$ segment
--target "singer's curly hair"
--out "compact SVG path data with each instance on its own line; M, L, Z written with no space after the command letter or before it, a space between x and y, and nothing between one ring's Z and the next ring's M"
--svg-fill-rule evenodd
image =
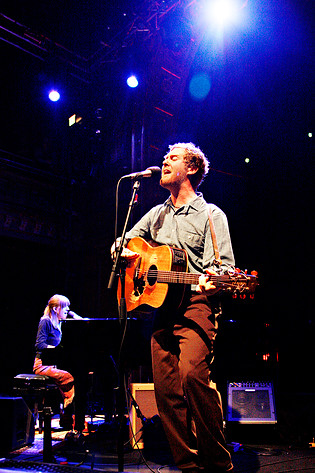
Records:
M190 142L191 143L176 143L172 145L169 145L169 149L177 148L184 148L186 152L184 158L186 163L197 170L196 174L189 175L189 179L195 191L205 178L209 170L209 161L199 147Z

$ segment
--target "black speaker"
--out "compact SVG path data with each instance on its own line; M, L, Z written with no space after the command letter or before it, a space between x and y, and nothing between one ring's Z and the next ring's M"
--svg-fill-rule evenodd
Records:
M0 397L1 426L0 431L0 453L5 454L25 446L30 445L34 442L35 429L33 415L28 407L22 397Z
M243 424L276 424L276 418L273 386L271 382L230 382L228 385L228 398L227 421Z

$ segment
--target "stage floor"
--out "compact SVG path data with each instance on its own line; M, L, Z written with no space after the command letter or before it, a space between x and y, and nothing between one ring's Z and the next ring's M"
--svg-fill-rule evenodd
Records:
M175 473L179 471L174 464L166 442L159 432L154 431L148 432L149 441L144 443L144 449L131 448L129 431L125 432L126 437L123 454L117 455L117 428L112 424L107 424L99 418L86 420L87 429L79 436L73 434L75 433L60 430L58 419L52 419L52 451L53 459L48 462L43 462L43 434L39 434L36 428L35 437L33 444L11 452L0 460L0 469L2 473L15 471L62 472L73 472L79 469L86 469L91 471L112 473L121 471L135 473ZM229 444L236 473L285 473L292 472L308 473L315 472L315 460L314 455L315 449L307 445L285 445L249 442L243 443L234 441Z

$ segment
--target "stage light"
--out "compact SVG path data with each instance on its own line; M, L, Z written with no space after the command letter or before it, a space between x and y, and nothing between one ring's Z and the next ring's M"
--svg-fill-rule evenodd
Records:
M132 75L128 77L127 82L128 86L131 88L135 88L137 87L139 83L137 77L134 75Z
M76 122L76 116L75 114L73 115L70 117L69 117L68 121L69 127L73 126Z
M56 89L55 91L54 89L49 92L49 99L53 102L57 102L60 98L60 94Z
M228 24L237 22L239 18L241 7L238 0L214 0L208 4L207 11L207 16L210 22L218 26L222 27Z
M73 114L73 115L69 117L68 122L69 127L70 127L81 122L82 121L82 117L75 114Z
M195 74L190 81L189 86L189 92L192 98L200 101L205 99L209 93L211 86L211 82L209 77L207 73L198 73L200 74Z

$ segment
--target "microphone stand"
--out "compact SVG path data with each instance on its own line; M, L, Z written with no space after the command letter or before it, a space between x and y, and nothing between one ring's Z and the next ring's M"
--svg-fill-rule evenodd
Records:
M114 263L112 267L110 278L108 285L108 289L112 289L116 276L119 276L121 284L121 294L119 306L119 318L121 337L120 355L118 361L118 374L119 382L117 400L117 411L119 427L118 432L117 446L118 462L118 472L124 472L124 431L125 423L124 410L126 405L124 396L125 382L125 375L122 357L123 351L123 344L127 321L127 310L125 296L125 278L127 262L121 255L123 249L125 236L133 207L136 201L137 193L140 186L140 180L135 180L133 187L133 191L128 210L119 246Z

